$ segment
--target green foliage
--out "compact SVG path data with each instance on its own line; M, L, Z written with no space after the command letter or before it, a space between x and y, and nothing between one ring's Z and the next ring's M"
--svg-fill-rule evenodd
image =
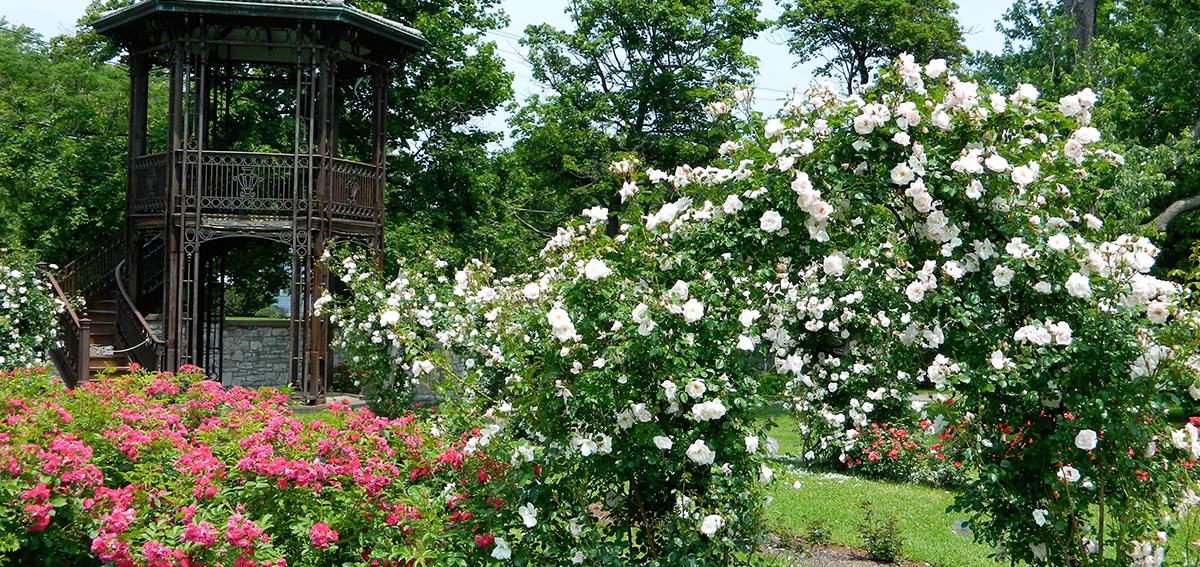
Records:
M5 227L0 237L0 246L20 245L43 258L64 263L87 249L91 243L107 240L119 230L124 203L127 82L123 69L91 56L69 36L45 41L28 27L13 27L0 20L0 226Z
M790 33L789 48L801 63L816 59L831 51L826 63L817 68L816 74L841 78L846 87L846 92L852 91L855 84L867 84L872 70L906 52L922 62L938 58L954 61L967 53L963 43L962 31L954 14L958 5L952 0L786 0L780 4L784 10L777 23L780 28Z
M505 170L488 154L487 145L500 139L498 134L482 129L479 119L493 113L512 97L512 74L506 70L493 41L484 40L487 33L501 28L508 22L495 0L360 0L355 6L411 25L422 32L429 43L406 61L402 71L393 73L390 95L389 145L396 150L388 159L389 180L387 229L389 243L403 242L404 246L388 253L425 252L420 243L428 239L446 246L431 251L453 261L468 255L465 251L488 251L507 266L515 266L532 252L522 239L527 233L509 214Z

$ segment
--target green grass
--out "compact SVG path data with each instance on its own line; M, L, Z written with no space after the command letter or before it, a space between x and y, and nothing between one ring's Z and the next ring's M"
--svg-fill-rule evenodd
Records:
M856 528L864 519L863 501L870 501L877 515L896 517L898 531L904 539L903 556L909 560L928 563L936 567L994 567L1008 563L995 563L989 556L990 547L959 538L951 530L952 523L960 517L946 512L955 495L947 490L910 484L875 481L846 475L800 471L801 489L792 489L790 480L777 483L772 493L774 500L767 510L768 528L774 532L803 534L813 520L821 520L832 532L833 543L858 548L864 547ZM1168 549L1165 565L1198 565L1198 550L1188 544L1200 540L1200 511L1195 511L1185 520L1181 530L1174 535ZM775 409L764 410L763 418L772 417L777 421L770 434L779 441L781 454L796 454L801 442L794 419ZM1110 549L1106 556L1117 558L1118 550Z
M946 490L910 485L879 482L840 475L813 473L800 476L801 487L795 490L787 483L780 483L773 493L774 500L767 510L767 521L772 530L803 533L812 520L822 519L831 530L833 543L862 548L857 529L865 514L860 504L868 499L878 515L897 517L897 527L904 540L903 554L907 559L924 562L940 567L995 567L996 563L988 558L988 547L963 540L952 533L951 526L954 518L944 512L954 496Z
M793 489L790 482L778 482L773 493L774 500L767 510L768 526L774 531L803 533L811 521L821 520L831 529L833 543L860 548L864 546L858 535L857 527L864 519L863 501L870 501L877 515L896 517L898 531L904 540L903 555L909 560L929 563L937 567L994 567L998 564L988 557L991 548L959 538L950 529L956 517L945 513L955 496L947 490L914 485L873 481L839 474L804 473L800 476L801 488ZM769 410L763 416L775 417L777 423L770 433L779 441L782 454L796 453L801 441L794 419L777 411Z

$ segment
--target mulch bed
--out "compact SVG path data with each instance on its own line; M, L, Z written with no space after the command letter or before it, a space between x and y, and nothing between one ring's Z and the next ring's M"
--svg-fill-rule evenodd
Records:
M773 536L766 548L768 554L794 561L796 565L804 567L878 567L886 565L901 567L930 567L929 563L921 563L902 560L896 563L884 563L869 559L867 552L863 550L844 546L832 545L824 545L806 549L797 549L786 546Z

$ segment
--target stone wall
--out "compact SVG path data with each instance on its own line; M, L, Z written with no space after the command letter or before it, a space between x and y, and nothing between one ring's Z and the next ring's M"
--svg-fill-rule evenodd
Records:
M290 329L288 319L255 319L227 318L224 324L224 341L222 382L226 387L238 385L248 387L281 387L289 384L288 366ZM158 314L147 316L147 322L158 335L162 337L162 322Z
M289 384L288 366L289 346L289 321L285 319L245 319L231 318L224 321L224 350L222 374L222 383L226 386L259 387L263 386L280 387Z

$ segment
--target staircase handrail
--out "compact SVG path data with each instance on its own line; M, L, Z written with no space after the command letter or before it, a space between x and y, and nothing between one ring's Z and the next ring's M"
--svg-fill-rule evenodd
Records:
M160 338L141 313L126 287L123 271L126 262L123 258L116 266L113 276L118 291L117 306L117 336L124 342L122 352L128 352L140 365L152 369L159 369L162 363L162 357L165 353L165 341ZM137 344L130 345L133 341L125 335L127 331L131 334L139 335Z
M63 287L47 264L39 262L38 267L39 271L47 280L56 299L61 302L64 308L57 317L64 334L62 348L52 349L51 354L57 369L68 386L73 387L89 376L90 358L90 319L85 315L81 317L72 305L71 300L64 291Z
M123 238L117 237L94 247L86 253L65 265L56 272L61 288L68 297L85 296L102 288L109 283L116 262L124 257L124 243Z

